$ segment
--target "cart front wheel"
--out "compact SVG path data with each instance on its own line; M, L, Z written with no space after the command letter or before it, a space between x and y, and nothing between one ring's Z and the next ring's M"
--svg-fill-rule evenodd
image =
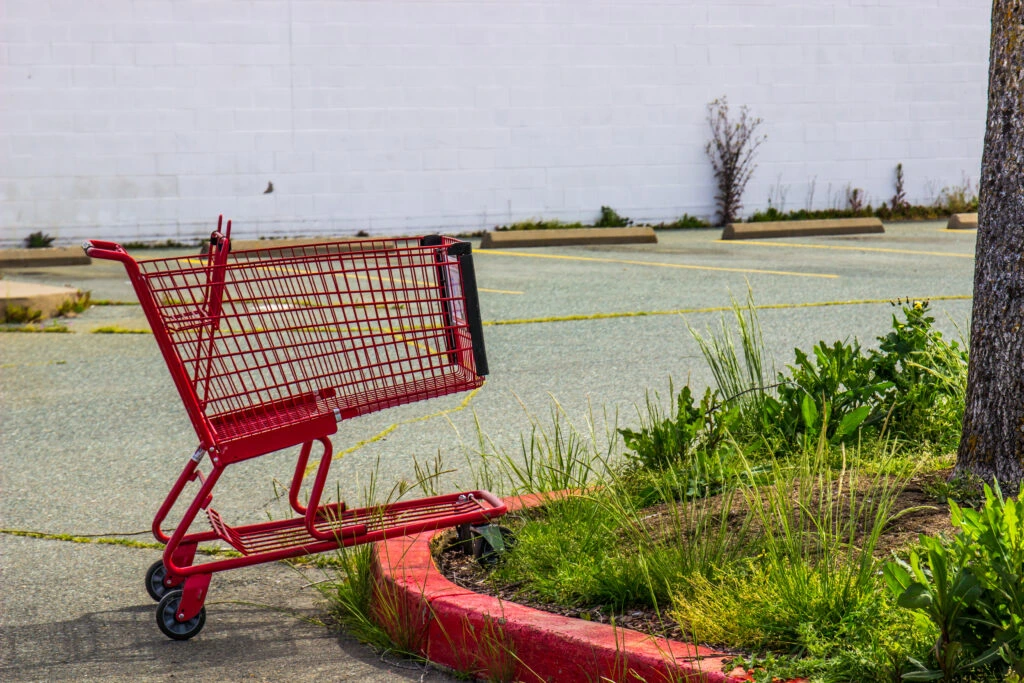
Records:
M170 589L165 583L167 576L167 570L162 560L158 560L150 566L145 575L145 585L147 592L153 600L159 602Z
M160 601L157 608L156 619L158 627L168 637L175 640L187 640L198 634L202 629L205 623L206 615L205 607L201 608L200 612L190 620L183 622L177 620L176 616L182 597L182 590L174 589L167 592Z

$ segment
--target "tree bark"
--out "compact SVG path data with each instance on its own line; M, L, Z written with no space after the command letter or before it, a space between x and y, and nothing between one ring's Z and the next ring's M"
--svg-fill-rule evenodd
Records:
M988 481L997 479L1015 492L1024 478L1024 0L993 0L987 123L982 164L968 381L962 437L955 471L973 473Z

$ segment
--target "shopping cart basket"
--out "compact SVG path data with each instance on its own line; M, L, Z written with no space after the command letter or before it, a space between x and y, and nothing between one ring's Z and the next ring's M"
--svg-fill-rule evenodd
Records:
M229 220L223 235L219 221L206 256L135 260L117 243L93 240L83 244L89 256L123 263L200 442L154 517L152 532L166 546L162 558L147 571L145 587L158 604L156 621L165 635L181 641L195 636L205 624L205 603L212 573L450 526L481 525L505 513L505 505L488 491L463 492L358 509L321 501L333 455L330 438L340 421L387 408L480 387L487 368L470 244L452 238L436 236L345 241L231 252ZM295 517L233 527L211 505L213 491L227 466L295 446L300 446L288 498ZM200 543L216 541L230 545L238 555L195 563ZM305 504L299 498L315 442L323 449ZM185 510L170 532L163 525L180 497ZM192 532L190 526L204 512L211 529ZM211 464L206 473L198 467L208 453Z

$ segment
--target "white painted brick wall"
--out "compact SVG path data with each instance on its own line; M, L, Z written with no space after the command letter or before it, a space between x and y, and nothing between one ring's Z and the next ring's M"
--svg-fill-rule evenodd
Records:
M209 230L219 212L232 216L240 236L317 233L459 231L536 217L591 221L604 204L638 220L669 221L685 213L709 217L713 209L714 181L703 148L707 139L706 104L722 94L763 119L768 139L758 155L759 168L745 196L746 211L765 207L770 194L788 209L805 207L813 181L815 209L842 202L846 186L861 187L875 204L892 196L894 166L903 162L911 201L930 202L942 187L978 180L984 128L990 3L985 0L93 0L4 0L0 5L0 243L11 244L38 229L68 242L88 237L128 240L193 237Z

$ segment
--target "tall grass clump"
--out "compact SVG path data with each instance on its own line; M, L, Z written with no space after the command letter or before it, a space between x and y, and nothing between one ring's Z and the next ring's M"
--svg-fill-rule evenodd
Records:
M830 680L891 680L897 677L906 654L921 651L932 631L915 623L914 619L894 611L892 601L882 590L877 544L883 529L897 516L893 506L907 478L865 474L842 466L835 471L827 442L823 437L816 448L802 452L796 462L772 462L772 483L742 490L760 541L759 552L748 554L743 562L719 566L711 577L699 573L682 582L674 595L672 614L687 628L719 646L804 655L800 675L823 676Z
M359 640L379 651L400 649L388 630L381 625L377 606L382 596L373 566L373 545L364 545L338 549L333 574L326 580L315 584L319 593L327 602L330 613L340 628ZM398 654L413 656L411 647Z
M521 435L518 452L510 452L496 446L477 421L478 447L470 463L477 485L508 494L519 495L568 490L582 490L602 482L609 472L620 447L619 436L613 420L603 434L598 431L596 418L592 410L587 414L585 428L578 428L571 420L562 406L555 400L551 408L549 425L544 424L522 406L530 424L528 434ZM604 421L607 426L609 421L606 415Z
M548 503L542 512L529 513L516 531L516 550L495 570L494 578L500 582L524 586L525 595L546 602L583 607L598 607L616 614L634 605L660 609L667 605L674 586L690 575L707 572L714 567L732 563L744 553L745 532L732 527L729 515L721 513L723 503L728 511L734 496L734 491L713 502L706 498L685 503L676 502L669 493L680 485L668 476L662 483L667 504L664 514L655 515L619 481L612 481L600 489Z
M741 305L735 298L731 298L731 313L736 333L723 315L718 330L708 329L706 337L687 323L687 327L696 342L714 378L720 400L739 410L737 429L743 433L755 433L760 429L767 399L771 394L775 369L767 353L752 291L748 289L746 301Z
M936 328L926 300L893 304L901 307L902 318L893 314L891 331L877 338L878 349L864 350L857 340L817 343L809 352L794 348L794 362L778 372L769 367L753 300L749 295L744 307L732 301L736 334L723 318L720 330L710 330L706 336L690 328L715 379L718 399L725 408L739 411L729 430L735 439L750 448L764 442L769 452L796 452L814 445L822 435L834 445L857 443L863 432L878 437L891 437L904 444L932 443L942 448L956 448L963 414L963 398L966 387L967 351L963 341L947 341Z

